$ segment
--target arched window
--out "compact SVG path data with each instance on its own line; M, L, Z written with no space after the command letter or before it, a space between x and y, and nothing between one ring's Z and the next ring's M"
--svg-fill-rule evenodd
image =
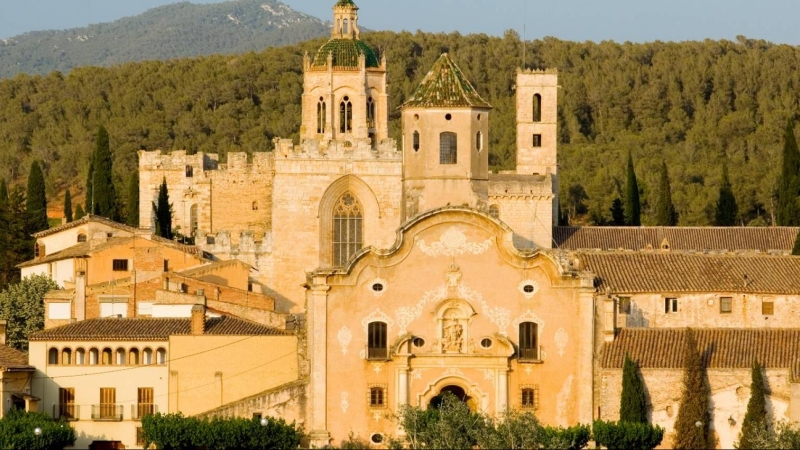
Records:
M333 210L332 245L333 265L339 267L344 266L354 254L361 250L363 243L363 215L361 206L357 199L349 192L345 192L340 198Z
M440 164L457 164L457 134L450 132L444 132L440 134Z
M349 97L345 96L340 104L340 133L352 132L352 104L349 99Z
M157 357L157 364L160 365L165 365L167 360L166 354L166 350L162 348L159 348L156 353Z
M476 135L476 149L479 153L482 149L482 147L483 139L482 132L478 131Z
M153 353L152 349L148 348L145 348L143 352L143 364L145 365L149 365L153 364Z
M368 351L367 353L368 359L384 360L388 358L387 324L384 322L371 322L368 326Z
M500 215L500 210L498 205L490 205L489 208L489 215L495 219L499 219Z
M139 351L137 348L134 348L129 351L128 360L129 364L132 365L138 365L140 364Z
M72 352L70 348L64 348L66 349L62 349L61 360L61 364L64 365L71 365L72 363Z
M50 348L48 354L48 364L53 365L58 365L59 361L59 352L57 348Z
M418 151L420 148L420 134L418 131L414 131L413 136L413 147L414 151Z
M99 353L97 348L91 348L89 352L89 365L97 365L99 360Z
M253 211L257 211L259 209L257 200L256 202L255 200L253 203L252 201L252 209Z
M113 361L112 356L112 350L109 348L105 348L102 352L101 364L104 365L111 365Z
M349 32L349 23L348 19L344 19L343 21L343 25L342 30L343 34L348 34Z
M539 359L538 350L538 324L531 322L522 322L519 326L519 359L522 361L535 361Z
M126 363L126 353L125 349L121 348L116 349L115 360L115 364L118 365L125 365Z
M535 94L533 97L533 122L541 122L542 113L541 96L540 94Z
M375 109L375 103L372 97L369 97L367 101L367 124L368 128L375 128L375 116L376 118Z
M538 387L536 386L526 386L521 389L521 407L524 409L538 409L539 402Z
M326 120L326 104L323 97L320 97L317 107L317 133L321 134L325 132Z
M37 242L35 245L34 243L34 256L35 258L39 258L40 256L40 246Z
M386 395L385 388L381 387L370 387L370 407L375 408L383 408L386 404Z
M77 241L78 243L82 243L87 241L87 235L82 233L77 236Z
M198 227L198 208L197 204L193 204L190 209L190 228L191 236L194 236L196 234Z
M84 349L79 347L76 351L75 358L76 365L85 365L86 363L86 353Z

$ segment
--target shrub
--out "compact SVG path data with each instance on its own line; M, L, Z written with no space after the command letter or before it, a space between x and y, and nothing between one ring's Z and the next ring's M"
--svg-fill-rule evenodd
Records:
M11 410L6 417L0 420L0 448L15 449L48 450L60 450L67 446L74 445L76 439L74 431L65 421L55 421L46 414L16 410ZM41 433L37 436L33 430L41 429Z
M645 423L620 421L618 422L609 422L598 420L593 423L593 435L596 443L610 449L652 449L659 445L662 441L665 430L661 427Z

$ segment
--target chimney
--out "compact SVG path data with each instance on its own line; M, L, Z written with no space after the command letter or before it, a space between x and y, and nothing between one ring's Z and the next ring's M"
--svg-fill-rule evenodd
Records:
M191 335L203 335L205 332L205 309L204 305L200 304L195 304L191 310Z
M0 345L6 345L7 339L7 320L0 320Z

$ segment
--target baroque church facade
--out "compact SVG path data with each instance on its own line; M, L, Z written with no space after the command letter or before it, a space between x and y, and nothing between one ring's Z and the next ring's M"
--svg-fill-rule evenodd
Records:
M800 260L785 255L798 229L728 230L626 229L557 228L558 199L557 122L558 72L520 69L516 75L517 125L516 171L490 173L488 162L491 108L447 53L441 56L402 108L402 141L389 138L386 63L359 39L358 8L351 0L340 0L334 5L332 37L315 55L305 56L300 142L277 138L275 151L248 155L231 153L223 165L215 154L140 151L140 228L154 227L152 204L162 180L166 180L174 210L173 224L216 260L238 259L255 268L249 289L275 299L275 310L305 317L305 331L297 376L306 385L305 427L315 447L343 441L351 431L378 444L400 432L388 415L406 404L427 407L447 391L458 396L473 409L496 415L509 408L533 411L545 423L564 426L617 416L622 357L626 353L639 360L646 382L671 388L649 391L653 421L671 429L679 399L680 361L674 355L686 326L704 329L704 343L723 343L741 357L709 359L709 376L716 407L713 423L705 424L729 448L738 431L749 391L749 368L755 359L765 360L773 389L770 405L776 418L800 420L800 349L792 338L800 311Z

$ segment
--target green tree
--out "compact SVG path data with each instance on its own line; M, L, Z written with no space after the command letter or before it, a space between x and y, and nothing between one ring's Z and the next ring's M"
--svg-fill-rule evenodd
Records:
M45 230L49 228L47 213L47 205L44 176L38 162L34 161L31 165L27 185L26 208L29 220L29 231L33 233Z
M139 181L138 172L134 172L130 178L127 186L126 207L126 224L132 227L139 227Z
M622 388L620 404L620 422L643 423L647 423L647 403L644 383L640 376L638 368L628 354L626 353L623 368Z
M35 412L26 412L12 408L0 422L0 448L13 449L42 450L55 450L74 445L76 438L74 429L67 423L63 421L56 421L46 414ZM33 431L38 429L39 435Z
M722 179L719 191L719 196L716 204L715 219L714 225L718 226L734 226L737 224L738 212L738 206L729 180L727 164L723 162L722 175Z
M44 296L49 291L59 289L58 285L49 277L42 275L33 275L8 286L0 295L0 317L8 321L7 330L8 336L6 345L21 351L28 351L28 335L44 328Z
M800 256L800 233L799 231L795 240L793 248L792 255L799 256Z
M755 360L751 370L751 394L743 421L738 443L734 447L743 449L764 448L772 448L770 447L761 447L757 444L766 437L768 438L774 434L769 422L766 401L766 388L762 366Z
M628 422L620 420L619 422L608 422L597 420L593 424L592 433L597 444L606 448L613 449L652 449L661 444L665 430L661 427L652 425L648 423Z
M622 226L626 225L625 215L624 210L623 204L621 199L617 197L613 200L612 205L610 209L611 218L611 225L618 226Z
M77 204L75 215L75 220L79 220L83 218L85 215L84 209L80 203Z
M33 247L34 241L29 232L29 226L28 222L24 190L22 186L16 184L8 194L4 219L5 229L4 235L8 238L4 242L4 253L0 259L0 290L5 289L9 284L19 280L20 272L16 265L33 258Z
M776 219L778 225L783 226L795 226L800 225L800 208L798 205L798 196L800 193L800 153L794 132L794 124L791 120L785 130L782 160L782 169L777 196Z
M72 203L71 194L68 188L65 193L64 202L63 213L67 223L69 223L73 221Z
M2 291L9 282L9 260L13 259L9 251L11 241L11 237L9 231L9 203L7 186L4 178L0 178L0 291Z
M104 127L100 126L97 134L95 150L93 154L90 168L91 176L91 189L90 193L91 197L90 201L92 205L91 213L108 218L112 220L118 220L119 213L115 188L113 181L113 168L112 155L110 150L108 133Z
M701 353L697 346L695 335L693 329L687 328L684 336L683 361L684 370L682 395L674 428L675 434L673 445L675 449L696 449L713 448L715 443L709 431L711 416L709 410L710 390L707 380L706 370Z
M165 176L160 186L157 201L153 206L156 220L156 235L169 239L172 239L172 206L169 201L168 187Z
M657 226L673 226L677 225L677 214L672 199L669 175L665 161L662 161L658 194L654 219Z
M624 211L626 219L626 224L630 226L641 226L641 212L639 194L639 189L631 152L628 153L627 174L625 188L625 204Z

